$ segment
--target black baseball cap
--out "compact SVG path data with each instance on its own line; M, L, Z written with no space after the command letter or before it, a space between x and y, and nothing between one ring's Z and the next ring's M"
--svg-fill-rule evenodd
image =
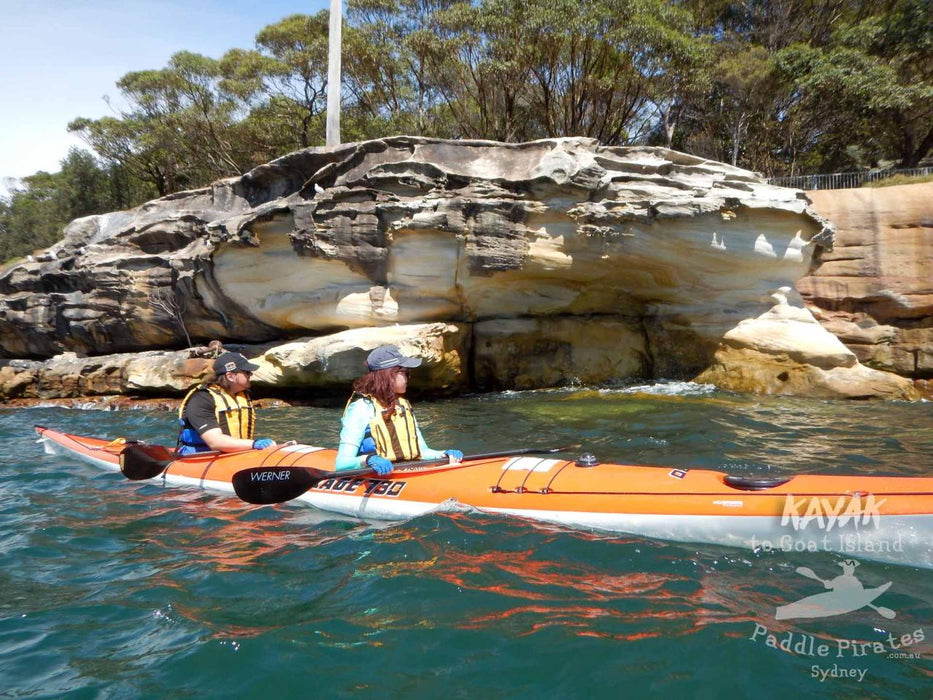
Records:
M230 352L226 352L217 357L214 361L213 366L214 372L218 375L236 371L254 372L258 370L260 366L250 363L241 353Z
M417 358L407 357L402 354L395 345L383 345L373 350L367 357L367 365L370 370L374 371L399 366L407 368L413 368L422 365L422 358Z

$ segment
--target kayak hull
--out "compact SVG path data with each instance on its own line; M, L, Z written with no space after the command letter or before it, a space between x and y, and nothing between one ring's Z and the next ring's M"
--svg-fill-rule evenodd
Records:
M609 464L581 468L572 461L531 457L505 457L394 472L388 477L338 477L326 479L295 500L328 512L374 520L401 520L440 510L472 509L577 528L686 542L717 544L763 551L806 552L834 551L851 557L933 568L933 478L911 477L798 475L777 486L747 490L729 485L723 472ZM172 461L157 481L165 484L233 493L232 476L244 468L308 467L331 471L336 451L308 445L287 445L265 450L189 456ZM37 426L47 451L74 456L104 469L119 470L120 443L73 435Z

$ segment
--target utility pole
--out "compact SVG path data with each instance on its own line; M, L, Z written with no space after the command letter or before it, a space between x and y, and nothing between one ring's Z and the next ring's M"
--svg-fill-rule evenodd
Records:
M341 73L342 15L342 0L331 0L329 18L329 40L326 125L326 143L328 147L340 145Z

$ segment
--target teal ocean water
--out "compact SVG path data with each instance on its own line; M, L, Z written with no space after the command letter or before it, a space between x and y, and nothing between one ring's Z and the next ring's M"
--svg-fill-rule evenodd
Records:
M822 619L777 621L775 608L824 589L795 571L804 565L826 579L841 574L838 554L749 551L586 532L469 512L437 513L398 523L369 523L331 516L297 504L258 508L224 495L131 481L77 461L45 454L31 429L37 423L80 434L171 442L174 417L168 412L0 408L0 698L221 698L384 697L433 698L800 697L930 698L933 693L933 571L863 560L857 574L865 586L892 583L876 604L895 611L892 620L869 608ZM509 393L416 404L429 444L479 452L546 444L578 443L604 460L767 474L807 472L925 475L933 473L933 404L831 402L735 396L690 385L661 384L624 390ZM296 407L261 411L261 435L335 446L340 408Z

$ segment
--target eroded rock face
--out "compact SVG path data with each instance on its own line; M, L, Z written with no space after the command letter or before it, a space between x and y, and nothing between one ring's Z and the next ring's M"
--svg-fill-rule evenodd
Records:
M797 288L822 325L842 340L865 365L919 379L933 379L933 182L914 185L811 192L814 207L838 225L835 249L823 252L821 265L797 283Z
M213 338L270 345L298 337L302 340L265 353L270 384L285 386L327 385L331 346L345 330L380 329L376 336L391 338L394 324L443 324L442 360L426 362L444 387L527 388L575 382L592 383L636 377L693 377L714 365L729 367L730 332L774 307L773 295L806 274L816 251L831 247L833 230L798 191L769 186L752 173L662 148L606 148L589 139L560 139L521 144L397 138L296 152L237 178L149 203L137 209L73 222L65 239L38 262L18 266L0 277L0 352L9 357L42 358L68 351L96 354L186 346L185 329L197 343ZM862 383L855 364L835 367ZM798 298L784 301L809 317Z
M861 365L854 354L836 337L825 331L808 311L800 307L798 294L787 287L773 295L774 306L759 317L743 321L725 335L712 363L698 376L697 381L713 384L732 391L831 398L877 398L913 400L921 395L909 379Z
M468 329L454 324L437 323L374 329L357 329L322 338L304 339L270 347L258 346L233 347L261 366L253 377L253 388L260 394L269 390L309 389L333 397L345 398L349 395L353 381L365 372L365 358L371 350L384 343L395 343L403 353L422 358L425 365L412 380L412 387L418 390L424 388L435 394L455 394L465 389L468 376L461 363L468 355ZM116 395L153 396L180 396L194 385L211 377L215 351L202 347L179 351L153 351L85 357L68 352L46 361L12 360L0 364L0 395L5 399L43 400Z
M375 348L384 344L395 344L404 355L422 358L424 367L419 369L412 386L429 386L435 393L456 393L467 388L468 373L461 364L469 355L469 328L456 324L437 323L351 330L319 338L302 339L269 348L252 360L261 368L252 376L255 387L277 387L283 389L318 389L332 390L342 395L349 395L353 381L366 372L366 357Z

